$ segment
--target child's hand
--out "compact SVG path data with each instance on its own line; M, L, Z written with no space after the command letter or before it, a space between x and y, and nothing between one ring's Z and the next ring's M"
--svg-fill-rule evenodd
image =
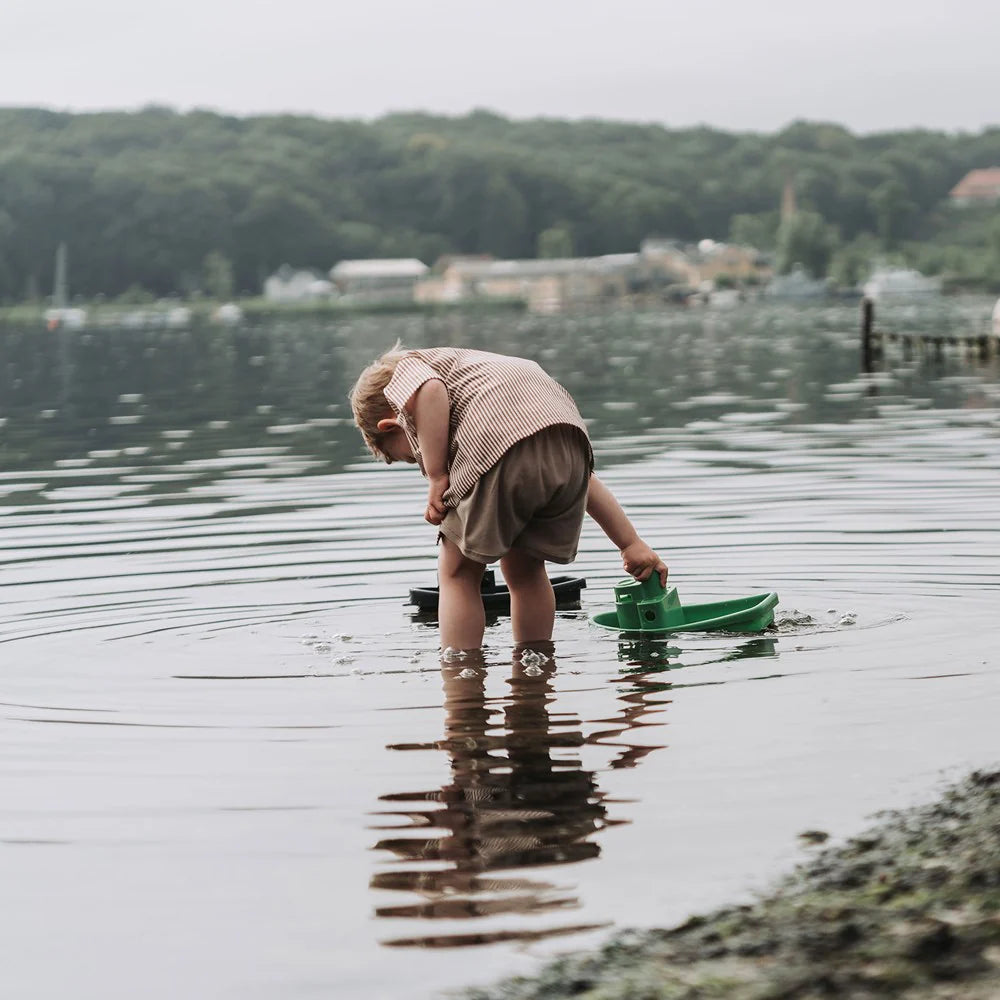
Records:
M643 581L649 578L654 572L659 575L661 586L665 587L668 575L668 569L666 565L656 552L641 539L637 539L621 551L625 571L638 580Z
M436 525L441 524L448 509L444 504L443 497L450 484L449 475L444 475L430 478L427 505L425 512L425 520L431 524Z

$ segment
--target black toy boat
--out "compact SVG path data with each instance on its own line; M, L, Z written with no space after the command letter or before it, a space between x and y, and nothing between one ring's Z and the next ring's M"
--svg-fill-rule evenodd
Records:
M488 570L484 572L481 588L484 606L487 611L500 612L510 612L510 594L506 583L496 583L494 571ZM579 602L581 592L586 586L586 581L582 578L563 575L550 577L558 606ZM439 587L413 587L409 592L409 602L424 611L436 611L438 606Z

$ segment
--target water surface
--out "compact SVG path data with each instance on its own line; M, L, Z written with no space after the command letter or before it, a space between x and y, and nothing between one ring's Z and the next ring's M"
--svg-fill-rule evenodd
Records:
M944 773L996 762L1000 431L998 365L952 348L928 357L892 349L879 371L860 373L855 309L752 307L724 313L645 313L579 317L387 318L184 331L0 332L0 853L7 903L0 924L5 981L15 997L416 997L534 967L541 955L594 943L615 926L663 924L751 892L802 854L795 835L816 826L845 837L877 809L930 796ZM434 580L434 530L422 522L423 483L416 471L366 460L343 397L360 366L400 336L408 343L473 346L536 357L575 394L592 431L599 468L646 537L666 556L683 599L697 601L774 589L781 594L777 629L760 637L685 634L633 644L587 625L587 615L609 606L618 556L588 523L574 570L588 580L582 607L561 610L551 658L527 662L513 650L507 618L491 621L483 664L440 664L434 625L404 603L409 587ZM882 314L882 323L951 332L981 321L990 304L962 302Z

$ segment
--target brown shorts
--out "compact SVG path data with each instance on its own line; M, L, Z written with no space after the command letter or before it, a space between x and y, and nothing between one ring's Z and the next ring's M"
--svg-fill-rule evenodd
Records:
M455 543L467 558L486 564L497 561L514 547L538 558L561 564L571 563L575 558L585 512L592 464L592 454L588 440L581 430L570 425L554 425L518 442L485 474L455 508L448 511L440 527L440 533Z

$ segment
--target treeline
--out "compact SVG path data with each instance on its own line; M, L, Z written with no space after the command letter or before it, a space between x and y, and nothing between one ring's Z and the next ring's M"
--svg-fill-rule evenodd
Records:
M728 133L704 127L678 130L599 121L511 120L483 111L457 118L397 113L370 123L289 116L241 117L153 108L131 113L68 114L34 109L0 109L0 301L17 301L51 293L56 246L68 243L71 292L87 297L141 290L155 295L259 291L262 279L282 264L325 269L343 257L416 256L428 262L449 251L526 258L547 247L587 255L634 250L645 236L734 238L804 259L814 272L858 267L875 253L894 253L931 271L948 271L987 282L1000 262L998 210L957 210L947 204L947 193L969 169L1000 164L1000 127L969 135L916 131L857 136L833 124L796 123L774 135ZM787 179L792 179L801 216L798 231L779 232L778 206Z

